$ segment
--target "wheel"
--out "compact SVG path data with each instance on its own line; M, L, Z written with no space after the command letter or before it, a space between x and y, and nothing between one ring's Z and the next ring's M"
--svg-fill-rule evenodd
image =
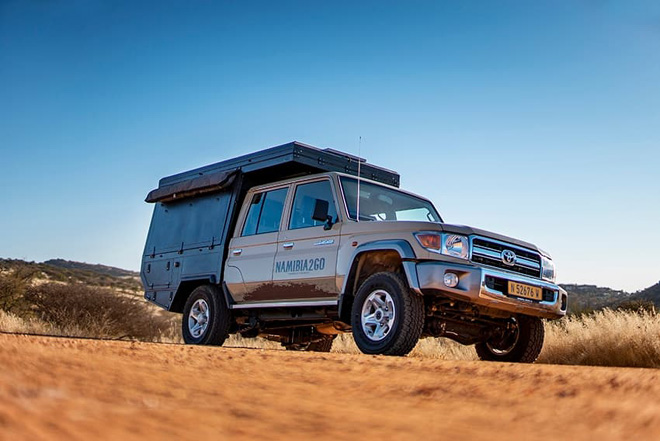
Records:
M182 330L183 338L186 344L205 345L210 345L219 346L223 344L229 333L231 322L231 315L222 293L217 287L210 285L202 285L193 290L186 302L183 312L182 323Z
M398 274L387 272L381 272L370 276L360 287L355 297L352 308L351 317L354 339L359 349L365 354L406 355L414 348L422 333L424 322L424 303L422 297L411 291Z
M540 318L520 315L511 319L510 325L508 331L485 342L479 343L475 346L477 354L481 360L490 361L533 363L538 357L542 349L544 338L544 324Z
M307 345L285 345L285 350L296 351L323 352L330 352L332 347L333 342L336 336L333 335L324 335L320 340L312 342Z

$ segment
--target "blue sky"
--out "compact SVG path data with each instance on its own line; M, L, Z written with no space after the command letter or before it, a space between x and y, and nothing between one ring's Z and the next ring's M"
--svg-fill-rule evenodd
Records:
M589 283L634 291L660 281L660 18L660 4L649 1L482 1L248 2L0 1L0 256L40 261L55 257L138 269L152 208L142 200L162 176L293 140L357 153L359 136L363 137L361 154L371 162L399 171L403 187L431 198L447 222L473 225L535 242L555 256L560 282Z

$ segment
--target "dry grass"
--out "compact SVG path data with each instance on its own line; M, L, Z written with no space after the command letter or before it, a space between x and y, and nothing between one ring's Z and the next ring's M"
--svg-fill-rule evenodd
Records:
M34 333L39 334L62 335L54 327L41 320L35 318L31 319L24 319L18 316L0 309L0 331L8 332L25 333L33 334Z
M267 340L263 338L244 338L237 334L231 334L222 346L228 347L247 348L259 349L280 350L284 350L280 343L272 341Z
M65 335L101 338L125 338L146 341L169 341L174 332L174 323L168 316L164 316L151 309L149 304L141 299L119 294L107 288L91 287L81 284L67 284L50 283L29 287L24 296L25 300L31 305L31 311L35 317L59 330Z
M428 338L420 340L411 354L412 357L454 360L477 360L477 356L472 346L464 346L447 339L440 339ZM261 338L244 338L239 335L231 335L222 346L231 347L276 350L284 350L281 344ZM331 352L349 354L361 354L355 343L351 334L343 334L336 337Z
M607 309L587 315L578 317L569 317L546 325L546 343L539 359L541 363L634 367L660 367L660 315L650 311L617 311Z
M10 278L0 276L0 281L4 281L7 286L14 288L13 297L3 296L12 300L9 308L0 308L0 331L57 335L64 336L139 340L152 342L157 341L176 342L180 341L180 321L178 315L165 312L134 296L123 294L109 288L93 287L77 283L68 284L55 282L25 284L18 289L19 285L14 282L16 278L13 274Z
M57 325L36 317L25 318L5 311L0 310L0 332L76 337L111 339L124 339L150 342L183 343L180 334L180 324L178 320L167 319L167 325L158 327L147 336L143 333L136 335L119 332L123 328L117 328L102 320L95 322L93 318L81 323L73 321Z
M545 323L546 335L544 348L539 358L538 363L556 364L660 368L660 315L649 311L615 311L607 309L587 315L578 317L568 317L558 321ZM410 355L412 357L451 360L477 360L473 346L464 346L445 338L427 338L420 341ZM281 345L261 339L245 339L238 337L231 337L226 344L230 346L270 349L281 349ZM331 352L353 354L360 354L351 334L338 335Z
M426 338L420 340L409 356L416 358L426 358L446 360L477 360L476 354L472 346L465 346L448 339L442 338ZM333 345L332 352L351 354L361 354L355 343L351 334L344 334L338 336Z
M91 287L81 284L48 283L28 285L18 273L0 274L0 296L9 312L0 310L0 331L106 338L124 338L155 342L182 342L180 330L180 315L165 312L135 296L123 295L107 288ZM588 315L568 317L558 321L546 323L546 338L544 348L539 358L540 363L660 368L660 316L653 309L627 310L612 310L606 309ZM474 347L464 346L447 339L426 338L420 341L409 356L416 358L424 358L454 360L476 360ZM283 349L280 344L259 338L248 339L232 335L224 346L269 349ZM359 354L351 334L337 336L332 352L352 354Z
M417 358L426 358L452 360L477 360L476 354L472 346L465 346L448 339L442 338L426 338L420 340L409 356ZM351 334L344 334L338 336L333 345L332 352L354 354L359 354L360 352L355 343Z

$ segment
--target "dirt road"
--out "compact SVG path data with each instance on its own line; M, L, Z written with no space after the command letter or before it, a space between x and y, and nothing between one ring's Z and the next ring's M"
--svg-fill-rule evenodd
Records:
M395 440L502 440L506 439L545 440L660 440L660 370L499 364L337 354L294 353L281 351L99 341L0 335L0 440L87 440L91 439L144 440L184 439L229 440L342 440L346 439Z

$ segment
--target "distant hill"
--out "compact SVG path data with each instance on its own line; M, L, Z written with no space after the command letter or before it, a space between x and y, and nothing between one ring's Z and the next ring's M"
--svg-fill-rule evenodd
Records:
M660 281L654 285L641 291L638 291L630 296L635 300L640 300L653 302L657 308L660 308Z
M141 292L142 288L138 272L123 269L104 265L84 263L59 259L52 259L42 263L28 262L10 259L0 259L0 270L21 267L25 269L41 273L44 278L55 281L84 283L89 285L110 287L127 291ZM624 291L594 285L572 284L564 284L560 285L569 293L569 313L576 313L592 311L608 307L615 308L623 304L640 301L653 302L660 310L660 282L650 287L632 294Z
M34 272L36 277L59 282L76 282L94 286L108 287L125 291L140 292L142 288L139 273L109 266L54 259L41 263L12 259L0 259L0 270L20 269L27 272Z
M575 313L592 311L608 307L615 308L621 304L632 300L632 295L626 292L605 287L599 287L595 285L563 284L559 285L568 292L569 298L569 313Z
M53 259L43 262L44 264L61 268L82 270L115 277L139 277L139 273L132 271L99 264L91 264L65 260L61 259Z

